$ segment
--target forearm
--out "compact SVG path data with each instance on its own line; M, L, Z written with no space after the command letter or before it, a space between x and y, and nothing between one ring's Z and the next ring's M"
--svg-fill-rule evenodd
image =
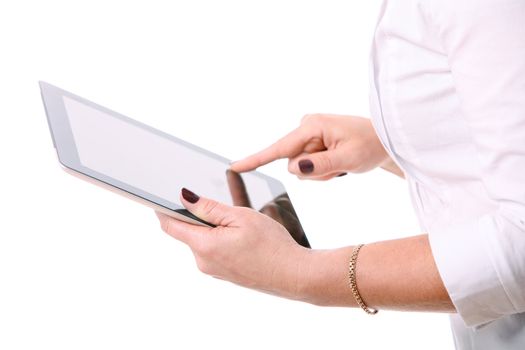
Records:
M438 272L431 253L427 235L412 237L369 244L364 246L359 252L356 271L358 289L365 303L371 308L412 311L456 312L451 302ZM306 259L302 273L305 278L300 280L298 295L300 299L317 305L336 306L357 306L348 283L348 266L353 247L348 247L335 250L311 251Z

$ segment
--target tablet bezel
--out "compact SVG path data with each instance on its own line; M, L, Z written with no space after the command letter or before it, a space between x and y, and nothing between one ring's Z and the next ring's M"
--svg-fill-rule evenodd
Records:
M40 89L53 142L60 163L67 172L102 187L124 195L128 197L178 219L195 224L213 226L190 213L182 205L157 196L84 166L80 161L76 145L63 98L67 97L126 122L215 159L225 164L226 167L231 161L219 155L194 145L183 140L135 120L67 91L45 82L40 81ZM277 180L253 170L251 174L264 180L269 186L272 195L276 197L286 192L283 185Z

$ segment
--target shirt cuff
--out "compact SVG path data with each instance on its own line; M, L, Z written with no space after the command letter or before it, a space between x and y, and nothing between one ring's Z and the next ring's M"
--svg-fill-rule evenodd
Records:
M499 248L494 245L494 238L498 233L498 228L494 216L486 215L475 219L441 228L430 229L428 233L431 249L440 275L451 299L458 313L468 327L480 327L503 316L514 313L516 309L508 295L502 282L497 268Z

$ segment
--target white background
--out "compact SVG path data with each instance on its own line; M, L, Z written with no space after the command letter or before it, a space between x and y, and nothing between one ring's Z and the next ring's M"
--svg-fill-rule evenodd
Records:
M263 148L298 125L303 114L317 111L368 116L368 53L380 3L369 1L231 1L188 1L88 1L7 1L0 3L0 181L0 349L301 349L452 349L453 345L446 315L384 312L372 317L357 309L321 308L256 293L200 274L188 249L162 232L153 211L63 173L56 160L36 82L42 79L234 160ZM339 178L326 183L301 182L288 173L282 160L260 170L284 181L314 248L326 248L420 234L404 181L382 170Z

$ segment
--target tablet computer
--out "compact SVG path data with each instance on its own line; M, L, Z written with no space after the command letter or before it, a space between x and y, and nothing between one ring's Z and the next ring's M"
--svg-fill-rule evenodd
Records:
M251 207L271 217L285 226L296 241L306 247L310 246L291 202L282 183L275 179L255 171L239 174L229 170L230 160L99 105L45 82L40 82L41 93L54 146L63 169L73 175L128 197L170 216L193 224L213 226L190 213L180 203L179 194L182 187L190 188L201 195L231 205Z

